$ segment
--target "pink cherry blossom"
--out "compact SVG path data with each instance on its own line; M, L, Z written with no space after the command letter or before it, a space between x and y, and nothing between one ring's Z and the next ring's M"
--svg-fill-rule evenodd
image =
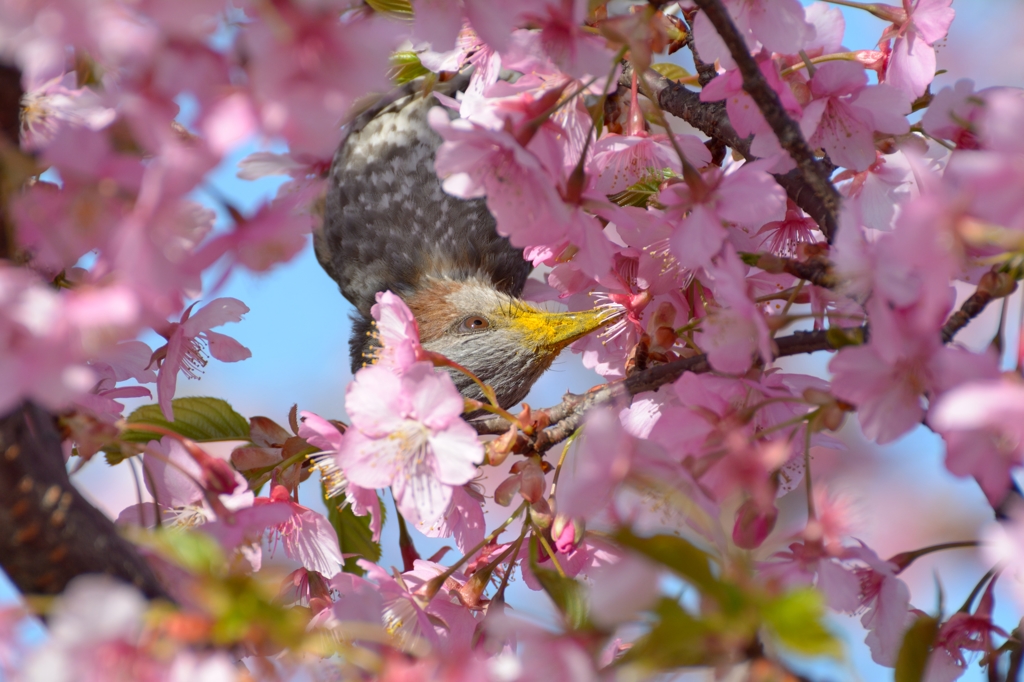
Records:
M376 303L371 309L371 313L376 323L376 331L379 337L380 347L375 364L387 367L393 367L400 372L408 368L415 362L425 357L425 352L420 344L418 325L412 313L402 299L389 291L376 293Z
M377 488L391 487L399 510L412 523L432 523L444 513L452 498L452 487L469 482L476 474L476 465L482 461L483 451L472 428L461 419L463 400L449 376L434 371L430 363L420 362L412 365L399 377L386 367L372 366L361 369L346 392L346 408L352 420L352 427L346 433L337 457L339 466L350 481L362 487Z
M982 141L986 148L1017 154L1024 152L1024 146L1015 134L1024 119L1024 90L1016 88L999 88L986 94L984 111L980 125Z
M905 153L899 151L885 155L877 152L876 161L862 172L844 171L834 176L841 193L847 198L847 204L854 203L864 226L871 229L883 231L890 231L902 205L909 199L917 194L917 184L909 161Z
M983 528L980 534L982 556L986 561L1003 566L1002 580L1009 589L1018 606L1024 605L1024 507L1019 500L1007 506L1006 520L992 521Z
M994 652L996 647L991 636L1008 637L1007 633L993 623L994 595L995 579L993 579L983 593L974 612L958 611L939 627L923 679L929 682L953 682L965 673L969 663L964 651L970 654L980 653L984 656Z
M104 288L84 287L78 291L61 294L38 281L27 268L0 267L0 370L6 378L0 385L0 410L9 410L23 399L32 399L52 409L61 409L96 387L99 377L85 364L88 358L107 351L118 341L135 333L138 326L139 306L136 298L125 288L114 286Z
M746 279L747 268L731 248L727 247L710 268L709 273L714 279L715 299L722 306L713 310L703 324L702 332L696 336L697 343L708 353L709 362L718 371L735 374L745 372L758 354L764 362L770 362L773 357L771 335L765 316L749 295L749 286Z
M892 668L895 664L903 634L914 618L909 604L910 594L908 586L897 575L903 568L892 562L880 559L872 549L862 544L858 546L846 548L843 558L855 565L854 571L860 581L859 604L858 610L862 612L861 623L868 632L865 642L869 646L873 661Z
M367 572L367 577L375 582L382 600L382 616L383 625L399 644L406 645L417 638L425 638L436 651L443 653L461 653L467 652L478 622L466 607L451 595L452 589L465 581L465 576L456 573L426 605L418 592L429 581L442 573L445 567L429 561L416 560L413 570L400 574L397 578L376 565L362 560L360 564Z
M923 400L927 395L935 396L953 386L956 380L950 371L957 369L968 375L976 371L983 376L995 370L992 359L960 349L944 347L939 342L937 331L933 336L916 336L880 305L870 304L869 311L873 324L871 341L866 345L842 349L830 363L829 368L833 375L832 391L834 396L858 406L858 417L866 436L880 443L890 442L920 424L925 415Z
M937 93L925 112L921 120L922 127L929 135L953 141L959 149L975 149L980 145L975 127L980 120L984 106L984 100L981 93L975 93L974 82L968 79L960 79L952 86L945 87Z
M968 382L944 394L929 410L929 424L943 436L947 445L946 465L951 472L960 476L973 476L979 483L994 508L1001 504L1010 487L1012 469L1024 463L1024 386L1010 379Z
M174 421L173 409L171 401L175 391L178 371L183 372L188 378L195 379L201 374L207 363L206 351L216 359L226 362L236 362L251 357L251 352L235 340L222 334L210 331L214 327L230 322L238 322L249 309L241 301L231 298L220 298L212 301L192 315L193 304L183 314L179 322L169 324L163 334L169 343L154 353L155 358L161 359L158 380L158 392L161 409L167 420Z
M310 4L276 6L264 10L273 15L251 23L244 38L248 51L247 65L263 127L267 133L283 135L293 149L327 159L340 139L339 123L355 99L366 92L386 90L385 71L388 57L400 39L400 33L385 19L364 16L339 20L337 10Z
M383 520L381 505L375 490L363 488L352 484L347 480L337 464L337 455L341 448L343 435L333 424L311 412L302 411L298 434L314 447L320 448L321 452L313 455L321 474L321 480L328 499L345 494L345 504L349 505L356 516L371 515L370 527L374 541L379 542Z
M596 410L589 415L577 448L576 464L560 484L558 491L558 511L570 517L588 518L604 508L611 500L613 493L630 472L633 453L636 447L635 439L623 430L614 409Z
M815 29L806 19L803 7L795 0L727 0L724 4L737 27L746 40L748 47L754 51L759 51L759 46L764 46L768 51L788 54L794 54L804 47L805 43L814 38ZM695 18L693 29L698 51L704 62L711 63L717 60L727 69L735 66L730 53L705 14L701 12Z
M936 69L935 43L945 38L956 11L950 7L952 0L903 0L903 8L880 5L883 10L879 15L894 22L884 31L881 42L894 39L884 75L885 82L903 91L912 98L920 97L934 77Z
M133 679L145 682L157 682L164 679L162 664L147 651L142 638L147 602L137 589L104 575L84 575L75 579L67 588L55 606L49 624L49 636L44 645L34 651L25 663L23 679L29 682L71 682L75 680Z
M288 490L284 486L274 485L268 498L257 498L255 502L256 508L262 504L285 505L291 512L290 518L285 522L275 525L271 533L271 544L272 548L279 539L287 556L298 561L308 570L317 572L326 577L330 577L339 572L344 559L341 554L337 533L328 520L322 515L291 500Z
M835 164L858 171L866 170L875 160L874 132L901 134L909 132L909 124L904 115L910 112L910 99L899 90L887 85L868 86L864 68L858 63L841 61L819 65L809 85L814 98L805 108L803 126L813 131L808 140L811 145L824 147Z
M429 524L421 522L417 525L417 529L426 536L440 538L453 537L457 548L462 552L468 552L485 538L486 522L482 506L483 500L480 492L473 490L470 485L452 487L452 498L448 508L439 519Z
M611 65L612 52L605 47L604 40L584 30L582 25L589 9L587 0L527 0L522 3L523 21L540 28L540 44L548 56L561 71L575 78L584 78L588 76L604 76Z
M671 185L659 193L659 201L667 207L666 212L670 217L677 218L677 226L670 240L671 253L683 268L710 267L711 260L721 249L728 235L724 225L732 223L757 229L766 222L780 220L785 216L786 193L763 168L763 163L755 162L732 167L726 174L716 167L703 174L703 186L695 189L684 183Z
M443 110L436 108L429 113L430 125L447 140L437 151L435 165L446 192L464 198L487 197L488 207L495 216L499 233L509 237L513 244L519 246L557 241L560 232L568 221L569 213L553 181L556 173L560 175L561 160L549 153L542 158L520 144L513 133L501 128L493 129L462 119L450 120ZM548 152L553 151L545 148L537 151Z
M767 157L782 154L782 150L775 135L755 102L743 88L742 76L737 68L733 68L717 76L702 89L700 95L701 101L708 102L725 100L730 123L741 137L754 136L751 146L751 153L760 157ZM774 60L764 57L759 60L759 67L767 82L778 95L785 110L796 120L801 120L803 110L789 86L780 78L778 68ZM806 135L811 131L804 130Z

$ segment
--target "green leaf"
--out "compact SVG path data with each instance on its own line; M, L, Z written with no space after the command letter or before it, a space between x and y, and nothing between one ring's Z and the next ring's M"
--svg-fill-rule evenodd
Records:
M410 0L366 0L366 4L376 12L396 18L405 19L412 19L413 15L413 9Z
M661 670L700 665L707 663L708 648L705 641L709 631L706 625L683 609L679 603L671 599L663 598L653 612L659 618L647 635L639 639L622 657L617 664L621 666L635 666L648 670Z
M757 267L757 264L760 262L762 254L758 253L744 252L739 252L738 254L743 263L752 267Z
M366 572L357 563L359 556L375 563L381 556L381 548L379 543L373 541L372 532L370 528L371 515L356 516L349 505L345 504L337 497L327 499L325 486L321 482L321 494L328 511L328 519L338 535L339 545L342 553L359 555L346 558L343 567L344 572L362 575ZM383 524L384 506L378 499Z
M135 410L127 419L128 424L142 424L162 427L197 442L208 442L232 440L248 441L250 437L250 426L247 420L222 399L206 397L189 397L172 400L175 419L172 423L165 419L158 405L146 405ZM129 429L122 436L122 441L141 443L160 438L159 434L147 431Z
M689 77L691 74L684 68L676 64L669 62L661 62L653 64L651 68L669 80L676 81Z
M613 537L620 545L632 549L665 566L687 580L705 594L720 598L725 596L725 587L711 571L710 556L685 539L672 535L657 535L650 537L640 537L635 535L628 529L621 529Z
M651 169L646 176L623 191L608 196L609 200L620 206L631 206L646 207L650 202L660 191L661 186L666 180L678 176L668 168L659 170Z
M796 590L785 594L762 607L761 611L765 624L778 640L782 644L797 653L811 656L820 655L839 656L842 650L840 644L824 626L825 608L822 595L814 589L806 588Z
M904 636L900 650L898 654L895 669L895 682L919 682L923 679L929 655L937 635L940 624L936 618L929 616L921 616L910 626Z
M192 572L211 576L224 569L226 559L218 541L200 529L194 530L177 527L164 527L132 539L137 543L150 546L168 560Z
M855 346L864 344L864 337L863 330L859 328L845 329L840 327L832 326L826 331L826 338L830 345L837 350L847 346Z
M566 628L576 631L593 629L589 617L586 589L583 585L573 578L561 575L555 570L538 565L539 545L537 538L533 535L530 546L530 568L541 585L542 589L548 594L562 615Z
M406 51L392 54L390 58L391 67L388 74L393 83L397 85L401 85L411 81L430 72L427 68L423 66L418 55L413 52Z
M188 397L172 400L175 419L172 423L165 419L157 404L143 406L135 410L127 419L128 425L140 424L161 427L197 442L210 442L235 440L250 441L250 426L247 420L222 399L206 397ZM128 429L120 435L119 442L102 448L108 464L112 466L137 453L141 448L121 447L122 444L144 444L162 438L160 433L138 429Z

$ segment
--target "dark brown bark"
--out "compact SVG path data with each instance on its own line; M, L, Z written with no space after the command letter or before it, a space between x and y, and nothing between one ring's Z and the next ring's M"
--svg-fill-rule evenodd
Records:
M27 403L0 419L0 564L18 590L27 594L56 594L62 592L71 579L85 573L105 573L135 585L149 597L167 597L165 591L148 565L132 544L122 537L113 523L81 495L71 482L67 473L55 417L39 407ZM0 226L0 259L9 258L15 253L13 234L7 213L7 193L19 189L7 185L17 174L4 167L4 160L13 158L18 152L22 90L19 69L0 64Z
M830 172L817 160L795 121L787 114L777 94L768 83L724 6L720 0L695 0L696 4L706 15L729 50L743 78L743 87L758 106L782 146L796 163L799 174L821 206L831 218L827 225L821 225L827 239L831 241L836 228L835 217L839 214L840 196L829 178Z
M104 573L133 584L150 598L167 596L152 570L130 542L121 537L112 521L87 501L72 484L66 471L59 433L53 416L37 406L27 403L0 420L0 565L20 591L27 594L58 594L79 574Z
M714 140L731 148L748 160L757 159L750 153L750 138L740 138L730 124L723 102L702 102L698 93L668 79L653 71L648 71L643 77L644 92L656 101L663 110L683 120ZM823 200L804 177L802 169L798 168L786 173L773 174L777 181L786 191L790 199L807 213L819 226L828 241L834 237L837 222L835 209ZM827 179L835 167L826 159L816 162ZM620 86L627 87L632 76L632 69L626 68L619 82Z

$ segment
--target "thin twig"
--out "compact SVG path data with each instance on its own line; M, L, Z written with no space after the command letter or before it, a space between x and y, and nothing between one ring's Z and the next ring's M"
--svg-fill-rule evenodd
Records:
M757 159L750 151L750 138L740 138L731 125L723 102L702 102L698 94L650 69L643 76L644 90L653 96L662 110L683 120L715 141L731 148L749 161ZM786 191L788 196L817 223L828 241L832 240L836 227L836 212L820 199L812 187L803 177L802 171L798 168L785 173L772 174L776 180ZM632 76L632 67L626 67L619 79L620 86L627 87ZM836 167L826 158L818 162L825 176L829 176Z
M768 83L724 6L721 0L695 0L696 4L706 15L729 50L743 78L743 87L757 105L782 146L795 162L804 180L833 218L839 214L840 195L831 182L829 176L816 159L811 148L803 137L798 124L787 114L778 95ZM826 237L830 239L836 225L833 219L826 232Z
M612 404L620 400L626 400L641 393L655 390L676 380L686 372L698 374L710 372L711 368L706 355L702 354L653 367L621 380L602 385L571 401L562 401L572 407L565 417L542 431L533 439L532 446L538 452L543 452L569 437L583 422L588 412L597 406ZM778 351L775 358L834 349L825 331L801 332L775 340Z
M941 336L943 344L949 343L960 329L967 325L971 320L977 317L994 298L993 294L985 290L978 289L963 303L960 309L953 313L942 327Z

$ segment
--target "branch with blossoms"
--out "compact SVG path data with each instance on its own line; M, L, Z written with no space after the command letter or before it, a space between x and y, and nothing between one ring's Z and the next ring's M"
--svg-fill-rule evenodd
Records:
M726 45L742 77L743 88L757 105L781 146L795 162L803 180L826 211L826 224L822 226L829 241L833 238L839 209L840 197L830 179L828 169L816 159L798 125L786 112L780 97L768 82L721 0L694 0Z
M626 403L635 396L648 391L654 391L677 380L684 372L699 374L713 371L706 354L683 358L637 372L626 378L596 387L582 395L567 394L558 405L526 412L526 424L544 425L532 436L521 436L509 444L514 452L544 452L573 435L585 422L589 411L607 404ZM991 301L1008 296L1017 289L1016 280L1004 273L989 272L983 277L977 289L941 327L942 343L950 343L957 332L980 314ZM773 340L777 351L772 359L824 351L833 351L867 337L868 327L846 329L842 334L825 331L800 332ZM801 261L776 259L772 256L770 264L758 259L766 269L777 267L816 285L830 288L836 285L830 273L831 267L817 262L809 264ZM471 422L480 435L508 433L510 420L501 416ZM512 422L513 429L522 423L517 420Z
M735 150L748 160L756 160L755 156L750 153L750 138L740 138L730 124L724 105L719 102L703 102L699 94L653 71L646 71L642 76L646 91L665 112L677 117L725 146ZM786 190L788 196L816 222L829 242L833 239L837 222L837 202L830 199L832 192L825 193L823 198L805 178L803 169L794 169L785 173L774 173L775 180ZM826 156L816 160L817 174L828 177L835 168ZM619 81L620 87L627 87L633 72L631 66L626 66ZM765 105L774 110L771 103Z
M873 660L902 679L955 680L976 655L994 679L1018 674L1020 635L996 624L995 597L1018 590L1023 525L1014 510L976 535L880 558L814 455L836 447L841 422L856 419L867 441L886 444L925 424L943 438L948 472L975 480L991 505L1001 505L1024 461L1020 342L1004 318L994 345L1017 357L1000 359L951 341L993 301L1010 296L1024 271L1021 201L1024 95L1008 88L976 92L967 81L931 93L936 51L954 17L948 1L842 4L881 20L879 42L851 52L838 9L788 0L701 0L685 11L660 1L618 7L557 0L417 2L209 2L184 15L172 0L77 2L0 6L0 53L24 70L20 139L0 149L6 263L0 265L0 508L0 560L20 589L56 595L28 602L54 624L45 642L30 652L6 645L25 610L0 607L0 677L29 678L46 664L101 679L120 677L124 663L154 679L238 679L239 657L256 678L467 679L649 678L699 666L729 673L741 661L755 678L791 678L790 657L844 656L826 610L859 616ZM495 390L482 389L488 405L463 398L450 376L478 371L425 350L418 331L448 326L416 317L398 294L381 292L372 311L381 349L344 391L348 425L293 408L285 423L239 414L225 399L176 397L180 382L251 353L218 327L241 322L250 305L214 293L238 268L261 273L301 252L316 219L343 121L362 108L370 119L397 99L366 99L393 86L418 103L440 102L413 139L438 141L433 166L446 193L487 203L501 234L545 272L524 295L597 312L608 328L573 347L607 382L546 409L508 413ZM958 611L924 613L903 572L918 556L977 547L987 566ZM277 197L247 213L225 197L226 225L195 199L214 169L252 137L286 142L288 153L257 152L241 163L242 177L288 176ZM89 505L67 473L103 461L138 473L134 499L112 522ZM540 628L513 608L512 581L546 594L557 617ZM826 378L775 361L815 351L830 353ZM430 150L421 143L380 175L383 188ZM973 294L950 315L952 282L978 283ZM672 132L663 113L676 114L712 139ZM664 61L674 50L691 50L698 76ZM400 225L406 216L395 195L372 192ZM17 93L0 110L2 128L12 129ZM397 516L398 555L380 545ZM420 535L452 545L427 556ZM815 331L785 333L794 322L814 320ZM124 398L153 400L128 412ZM534 349L536 328L520 344Z

